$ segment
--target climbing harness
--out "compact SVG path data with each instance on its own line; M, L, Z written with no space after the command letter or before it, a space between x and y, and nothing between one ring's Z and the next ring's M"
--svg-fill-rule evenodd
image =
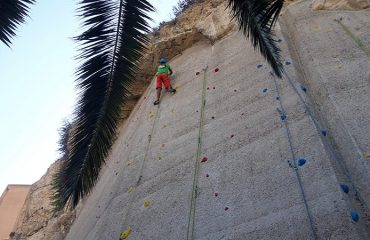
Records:
M187 240L194 239L195 214L196 204L196 200L198 192L198 183L200 167L200 162L202 161L204 162L208 160L204 158L200 160L202 148L202 141L204 122L205 107L206 99L205 101L206 91L206 72L208 68L208 65L206 68L202 69L203 75L202 97L201 100L201 108L199 126L198 142L196 155L195 159L193 179L192 193L191 198L191 203L189 213L187 229Z
M286 121L286 118L282 119L284 123L288 139L290 151L291 152L292 160L288 165L292 166L295 171L299 186L308 217L312 234L314 239L317 239L316 228L315 230L313 219L310 211L308 205L300 173L295 159L296 159L293 146L292 141L291 133L288 125L288 121ZM277 82L276 77L273 72L269 72L272 77L275 87L276 93L278 96L279 100L278 100L282 113L280 113L280 114L284 113L283 117L284 115L285 117L285 113L281 97L279 88Z

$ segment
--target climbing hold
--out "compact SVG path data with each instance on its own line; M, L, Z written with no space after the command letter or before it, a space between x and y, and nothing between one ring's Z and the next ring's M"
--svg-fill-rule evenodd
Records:
M352 210L351 215L352 220L356 222L359 221L359 216L357 212L353 211Z
M227 211L230 209L227 207L226 206L224 210Z
M200 76L200 72L196 72L197 77L199 74Z
M214 197L218 197L219 194L217 193L213 194L216 196Z
M244 113L240 114L243 116L244 116Z
M263 67L263 65L262 64L258 64L256 65L257 69L259 69Z
M331 32L332 30L332 28L328 27L325 29L325 32Z
M161 148L164 148L165 146L165 144L161 144Z
M209 177L209 174L208 173L204 176Z
M146 99L146 97L143 98Z
M307 161L304 159L299 159L298 162L298 166L302 166L306 164Z
M263 88L263 93L265 93L269 90L266 88L264 90Z
M279 38L280 39L276 40L278 43L281 43L283 40Z
M234 88L234 92L237 92L236 88L235 90Z
M128 193L131 193L133 191L133 187L129 187L128 189Z
M208 88L207 86L207 90L210 90L209 86Z
M280 97L276 97L276 100L280 100Z
M145 201L144 199L144 207L146 208L150 206L151 205L151 201L146 199Z
M285 61L285 65L291 65L291 62L289 61Z
M345 184L340 184L340 186L343 192L348 193L349 191L349 186Z
M212 88L215 89L215 87Z
M162 128L162 129L167 127L167 125L163 125Z
M312 24L312 28L316 30L320 29L320 25L318 24Z
M218 72L219 70L219 68L217 68L213 71Z
M327 136L327 131L323 129L322 128L321 133L323 136Z
M364 158L370 158L370 153L368 152L364 152L363 155Z
M342 65L340 64L336 64L336 68L339 69L343 68L342 67Z
M213 116L210 118L215 119L215 117Z
M234 134L233 134L229 137L232 138L234 137Z
M300 87L303 92L307 92L307 91L306 87L302 84L301 83Z
M208 161L208 158L207 157L203 157L201 161L201 163L204 163Z
M284 121L288 118L287 117L286 115L280 115L281 120Z
M127 166L129 166L133 163L131 162L133 161L129 160L128 159Z
M124 232L122 232L120 236L120 240L126 240L130 235L132 231L131 228L126 229Z
M158 157L158 160L162 160L162 158L160 157Z

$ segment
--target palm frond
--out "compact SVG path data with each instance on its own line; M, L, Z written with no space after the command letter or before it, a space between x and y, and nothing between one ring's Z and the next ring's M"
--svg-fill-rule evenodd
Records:
M121 108L127 100L129 95L129 89L134 79L134 75L138 70L138 61L145 51L148 40L145 34L150 30L147 21L151 19L147 16L147 12L154 11L152 6L147 0L81 0L78 11L84 20L83 25L86 30L76 39L80 44L80 53L78 57L83 62L77 71L77 85L81 92L75 112L74 128L71 135L69 157L65 160L56 176L59 188L55 194L62 206L68 205L75 207L81 198L90 192L95 184L102 166L116 137L116 131L120 120Z
M35 0L0 0L0 39L3 43L9 47L11 43L12 39L16 34L15 32L17 27L21 24L25 22L25 18L28 16L29 6L35 3Z
M233 16L239 23L239 27L246 37L250 39L254 48L258 48L261 53L269 63L278 77L282 77L283 66L281 62L280 51L276 44L275 35L273 31L273 28L276 22L280 12L283 6L284 0L229 0L229 6L232 10Z

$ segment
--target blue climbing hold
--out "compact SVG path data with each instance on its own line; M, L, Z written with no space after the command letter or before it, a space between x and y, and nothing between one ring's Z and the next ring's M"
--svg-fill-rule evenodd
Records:
M279 43L283 42L281 41L283 40L279 38L277 41Z
M340 184L340 186L343 192L348 193L349 192L349 188L348 185L344 184Z
M276 97L276 100L280 100L280 97Z
M264 90L263 88L263 93L265 93L269 90L266 88Z
M284 121L288 118L287 117L286 115L280 115L281 120Z
M324 136L327 136L327 131L325 130L321 130L321 134Z
M298 166L300 166L300 167L306 164L307 161L304 159L299 159L298 162Z
M262 68L264 66L261 64L259 64L255 67L257 67L257 69Z
M285 61L285 65L291 65L291 62L289 61Z
M300 87L303 92L307 92L307 90L305 86L301 84Z
M359 216L357 212L353 211L351 213L351 217L353 221L358 222L359 220Z

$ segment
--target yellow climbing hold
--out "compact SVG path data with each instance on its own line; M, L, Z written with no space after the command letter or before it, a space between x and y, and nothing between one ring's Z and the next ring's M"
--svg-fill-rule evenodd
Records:
M316 30L320 29L320 25L318 24L312 24L312 28Z
M177 85L175 85L174 88L176 90L178 90L179 86Z
M149 200L144 200L144 207L146 208L150 206L151 205L151 201Z
M342 67L342 65L340 64L336 64L336 68L341 69Z
M133 191L133 187L129 187L128 189L128 193L131 193Z
M332 32L333 29L329 27L328 26L325 30L325 32Z
M129 166L133 163L132 162L130 159L127 163L127 166Z
M158 157L158 160L162 160L162 158L160 157Z
M121 233L120 240L126 240L130 235L132 231L131 228L126 229L122 234Z
M370 158L370 152L364 152L363 155L365 158Z

